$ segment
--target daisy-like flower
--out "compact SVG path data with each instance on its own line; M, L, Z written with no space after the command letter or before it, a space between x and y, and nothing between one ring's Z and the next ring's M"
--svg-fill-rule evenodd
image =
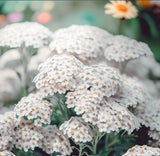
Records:
M76 88L77 80L76 78L78 73L82 70L83 64L73 56L63 55L55 55L49 59L39 66L39 71L38 75L34 78L33 82L35 82L38 89L41 89L41 92L43 92L45 96L52 95L57 92L61 94L61 93L65 93L68 90L73 90Z
M36 147L42 148L42 142L43 136L41 132L41 129L38 128L29 121L24 120L22 121L21 121L15 131L16 133L16 135L15 136L16 140L15 144L16 148L20 149L24 149L25 153L26 152L30 149L34 150L35 146Z
M50 40L52 36L52 32L49 29L38 23L30 22L26 22L22 23L15 23L7 26L0 30L0 46L8 46L6 47L15 48L23 46L21 45L23 44L27 47L32 46L35 48L39 48L47 44Z
M129 2L118 0L116 1L109 1L112 3L107 3L105 6L106 10L105 11L106 14L112 14L113 17L121 19L129 19L137 17L138 11L134 5L131 2L127 1Z
M12 152L8 151L4 150L6 151L0 151L0 156L15 156Z
M16 117L16 113L12 111L7 111L9 112L4 113L6 114L0 115L0 135L3 136L13 136L14 134L14 129L16 126L18 122L17 121Z
M82 61L83 63L88 64L93 64L95 60L96 61L101 62L99 61L103 60L103 52L107 44L108 43L104 41L112 35L110 34L104 30L93 26L81 25L74 25L70 27L65 29L61 29L55 32L53 36L53 41L49 44L50 48L54 55L55 54L59 54L66 53L72 55L73 55L78 59Z
M76 143L77 142L88 142L88 141L90 142L92 140L93 136L93 132L92 132L90 127L88 126L88 122L87 124L81 117L71 117L70 120L66 121L60 126L60 130L62 130L64 134L66 134L70 139L70 137L74 139Z
M121 156L160 156L160 149L158 148L148 147L150 146L145 145L141 146L137 145L131 148L124 154Z
M13 138L8 136L0 136L0 151L11 150L13 146L13 142L14 142Z
M24 118L22 117L27 117L28 120L33 120L35 125L38 126L42 126L42 124L50 124L50 119L52 112L52 108L51 110L52 104L45 100L39 99L39 97L34 94L30 94L26 97L24 97L19 101L14 110L18 116L19 120L21 120Z
M70 155L72 151L72 149L70 145L69 141L65 135L63 135L63 133L54 125L50 125L46 127L45 126L42 130L42 133L44 137L43 142L43 149L46 153L50 154L54 152L58 152L62 154L63 155Z
M125 36L120 35L116 35L116 36L111 37L105 41L109 44L108 45L107 48L106 48L104 53L105 57L108 61L113 60L117 62L122 62L127 61L133 59L139 58L141 56L148 56L152 55L152 53L150 49L147 44L143 43L144 42L139 42L133 39L131 39Z

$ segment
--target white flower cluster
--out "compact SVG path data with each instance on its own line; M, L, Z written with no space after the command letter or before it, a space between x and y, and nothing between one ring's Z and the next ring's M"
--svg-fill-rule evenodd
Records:
M14 128L15 128L17 124L16 115L14 112L6 112L5 114L1 115L0 116L0 154L1 152L3 156L5 152L7 153L6 149L7 150L11 150L13 146L13 145L15 142L15 137L14 139L15 133Z
M143 43L144 42L139 42L133 39L131 39L127 37L120 35L116 35L118 36L114 36L109 38L104 42L107 42L108 45L106 49L105 50L104 54L107 60L115 60L117 62L123 62L128 60L135 59L141 56L148 56L152 55L152 53L150 49L147 44Z
M41 87L41 91L43 92L45 96L50 95L52 95L57 92L62 93L64 93L68 90L74 90L76 86L77 82L77 78L76 80L77 75L81 70L83 66L83 64L73 56L63 55L56 55L48 59L44 63L39 66L39 72L37 76L35 77L33 81L36 83L36 86L39 90Z
M129 81L122 84L122 79L119 73L116 69L109 67L105 64L101 64L89 67L82 64L73 56L62 55L54 56L49 59L40 66L40 72L35 78L36 85L40 90L41 96L44 97L50 95L48 94L52 95L56 92L61 93L68 91L66 97L67 98L66 103L68 108L74 108L77 114L82 116L84 120L98 126L100 131L103 132L118 131L121 129L125 129L130 133L136 128L140 126L138 121L134 115L127 110L126 106L136 106L136 104L140 102L144 102L144 99L145 91L142 86L138 84L136 81L131 79L123 76L123 81ZM111 121L107 116L109 113L113 118ZM101 118L100 115L102 114L106 114L106 118ZM130 97L128 99L128 93L134 93L133 95L129 95ZM65 85L67 86L63 88L63 92L61 88ZM133 87L129 88L130 83ZM132 85L132 83L137 83L137 84ZM119 110L116 109L118 106ZM107 115L106 110L108 113Z
M13 138L8 136L1 136L0 139L0 151L8 150L12 150L11 149L13 145Z
M141 146L137 145L131 148L124 154L121 156L160 156L160 149L158 148L148 147L150 146L145 145Z
M43 144L43 150L47 152L46 153L50 154L54 152L58 152L62 154L63 155L70 155L72 151L69 141L66 136L64 136L62 132L59 130L58 130L56 126L54 126L52 125L48 126L44 128L43 127L42 133L44 137Z
M11 137L6 135L3 134L5 133L0 133L1 137L0 135L0 153L1 151L10 150L13 146L14 144L17 149L24 149L25 153L26 152L30 149L34 150L35 147L43 148L42 149L49 154L50 154L54 152L58 152L64 155L69 155L72 151L69 141L63 133L59 130L58 130L56 126L50 125L46 127L38 127L31 122L32 121L24 120L24 119L20 121L16 120L17 121L16 123L12 122L15 124L14 127L12 125L9 127L6 120L6 125L3 125L4 129L3 131L7 131L5 128L11 129L12 127L12 133Z
M156 140L160 140L160 100L154 100L156 101L151 101L145 105L143 104L138 105L136 112L136 116L139 118L143 125L145 125L145 126L150 128L150 130L149 134L152 138Z
M84 92L83 96L79 97L76 99L77 96L73 97L69 97L69 99L75 99L70 103L74 103L75 105L75 110L77 114L82 114L82 118L87 122L89 122L97 126L100 132L105 132L110 133L111 131L115 131L119 132L120 129L124 129L130 133L135 129L138 129L140 125L139 126L139 122L135 116L130 112L128 110L126 107L120 105L111 99L109 100L104 99L99 101L94 100L94 95L90 94L87 91L86 93ZM68 103L68 102L69 101L65 102Z
M16 148L21 149L23 148L26 153L30 148L31 148L33 151L35 147L40 147L41 149L42 145L42 142L43 136L40 129L39 129L35 126L31 123L33 122L23 120L23 121L20 122L20 123L16 129L16 135L15 133L16 142L15 144Z
M70 120L66 121L60 126L60 130L62 130L64 134L66 134L70 139L70 137L74 139L76 143L77 142L89 142L91 141L93 137L93 133L91 129L88 125L88 123L87 123L80 117L71 117Z
M19 47L21 47L22 44L25 44L26 47L31 46L35 47L33 48L38 48L43 46L47 44L49 44L48 43L52 36L52 32L49 29L38 23L30 22L26 22L22 23L17 23L8 25L2 29L0 31L0 46L8 46L12 48Z
M34 124L37 126L42 126L42 124L50 124L50 119L52 112L52 104L45 100L39 99L37 95L36 97L36 94L30 94L26 97L24 97L19 101L14 110L18 116L19 120L21 120L24 118L22 117L27 117L28 120L34 120Z
M103 59L103 52L107 44L106 44L105 40L112 35L108 33L108 32L104 30L93 26L81 25L74 25L70 27L65 29L61 29L55 32L53 36L53 41L49 44L50 48L54 55L55 54L60 54L65 53L73 55L80 60L88 64L93 63L92 61L97 60L95 61L99 60L99 61Z
M121 78L116 69L114 69L105 65L106 64L98 64L100 65L90 66L85 66L81 72L80 72L78 76L80 77L80 82L76 90L89 90L95 92L99 91L100 93L99 97L101 97L105 96L110 97L110 96L115 94L119 88L121 84Z
M0 156L16 156L11 152L6 150L4 151L0 151Z
M14 128L15 128L17 124L16 113L12 111L8 112L4 113L6 114L0 115L0 135L3 136L13 136L14 134Z
M132 78L125 75L122 75L122 84L119 90L113 97L114 100L120 104L127 107L129 106L136 107L137 105L138 104L147 103L151 98L149 94L148 95L148 91L143 85L137 78Z

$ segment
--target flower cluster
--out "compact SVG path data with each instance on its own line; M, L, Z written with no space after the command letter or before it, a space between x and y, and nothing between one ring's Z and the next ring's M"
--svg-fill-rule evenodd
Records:
M45 100L42 100L38 98L39 97L35 95L37 94L30 94L26 97L24 97L19 101L14 110L18 116L19 120L23 119L23 117L27 117L28 120L33 120L35 125L38 126L42 126L42 124L50 124L50 117L52 113L52 108L51 110L52 104Z
M56 55L48 59L44 63L39 66L39 72L37 76L35 77L33 81L36 83L36 86L39 90L41 87L41 90L44 94L45 96L50 95L52 95L57 92L61 93L65 93L68 90L74 90L76 86L77 80L76 78L78 73L79 73L83 66L83 64L73 56L64 55L60 55L58 56Z
M70 117L72 118L68 121L66 121L60 126L60 130L62 130L64 134L66 134L70 139L70 137L74 139L76 143L77 142L88 142L88 141L90 142L91 141L93 137L93 133L91 129L88 125L88 123L84 122L84 120L80 117Z
M50 44L50 48L54 55L55 54L60 54L64 53L73 55L77 58L83 62L88 64L93 63L94 60L99 60L100 62L103 58L103 52L107 44L107 42L103 42L112 35L108 33L108 32L104 30L93 26L89 26L85 25L84 26L78 25L74 25L70 27L65 29L61 29L55 32L53 36L53 40Z
M152 55L152 53L150 49L147 44L143 43L144 42L139 42L133 39L131 39L127 37L121 35L117 35L117 36L110 37L110 38L106 40L106 41L108 45L106 49L105 50L104 54L107 60L115 60L117 62L122 62L127 61L133 59L135 59L141 56L148 56Z
M33 48L38 48L45 45L46 43L47 45L52 36L52 32L47 28L40 24L32 22L25 22L23 23L17 23L9 25L0 30L0 46L8 46L12 48L21 47L22 44L25 44L26 47L31 46L35 47Z
M71 146L70 148L70 144L67 138L63 134L60 130L58 130L56 126L51 125L49 126L48 126L44 128L43 127L42 133L44 137L43 144L43 150L47 152L46 153L50 154L54 152L58 152L62 154L63 155L70 155L72 151Z
M20 121L16 120L16 123L11 122L10 124L14 124L12 125L8 125L7 120L3 120L6 122L3 125L3 131L1 131L0 135L2 135L0 138L0 151L11 150L14 144L16 148L19 149L24 149L25 153L26 152L30 149L34 150L36 146L37 147L44 149L43 150L49 154L53 153L54 152L58 152L64 155L69 155L72 151L70 144L68 140L60 130L58 130L56 126L52 126L42 127L35 125L30 121L24 119ZM11 116L13 120L10 119L9 114L7 119L8 119L12 121L17 118L15 116ZM12 135L9 131L11 131L12 128ZM4 134L3 132L7 132L8 129L8 132Z
M11 150L13 145L13 138L8 136L1 136L0 139L0 151L3 151L7 149L7 150Z
M41 132L37 127L32 124L32 122L23 120L24 121L21 121L16 129L16 135L15 133L16 142L15 144L16 148L21 149L23 148L26 152L31 148L33 151L35 147L40 147L41 149L42 145L42 140L44 137Z
M4 113L6 114L0 115L0 135L3 136L13 136L14 134L14 128L15 128L17 124L16 113L12 111L8 112Z
M79 62L76 58L72 56L62 55L55 56L50 58L40 66L40 72L35 78L36 85L40 90L43 94L43 88L45 88L44 97L48 95L48 94L52 95L56 92L60 93L59 94L67 92L66 99L67 97L66 103L68 108L73 108L78 115L82 115L82 117L85 121L97 126L101 132L119 131L120 129L124 129L131 133L134 129L139 127L139 123L138 121L131 112L129 112L126 106L131 105L135 105L142 100L143 102L143 97L140 95L143 94L143 91L142 86L137 84L130 89L127 85L128 83L122 85L122 79L119 73L116 69L109 67L105 64L101 64L92 66L85 66ZM127 94L126 96L126 100L123 92L130 92L135 89L135 94L131 95L131 99L127 99ZM63 83L68 86L65 87L63 92L61 91L61 87ZM53 88L46 89L49 85ZM138 97L136 97L139 92L142 92ZM60 62L63 57L63 63ZM70 87L70 82L72 82L71 86L75 87ZM125 82L127 78L123 78ZM100 116L104 113L104 117ZM60 85L57 83L61 81ZM67 70L71 68L73 70ZM120 98L121 102L118 101ZM116 95L119 94L119 96Z
M124 154L122 155L125 156L160 156L160 149L158 148L156 148L150 147L146 145L140 146L137 145L131 148Z
M144 104L140 104L137 108L136 115L141 121L141 123L147 127L151 128L150 129L149 136L156 140L160 140L160 119L159 121L160 117L160 100L155 100L157 101L151 101L145 105Z
M129 106L136 107L138 103L142 104L141 103L143 104L148 102L152 99L151 98L148 92L148 91L143 85L140 81L137 80L137 78L132 78L125 75L120 76L122 77L122 84L119 90L112 98L113 99L120 104L127 107Z

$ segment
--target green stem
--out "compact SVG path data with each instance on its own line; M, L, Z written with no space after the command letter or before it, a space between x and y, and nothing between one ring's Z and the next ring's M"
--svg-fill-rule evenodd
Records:
M118 32L118 34L121 34L121 30L123 22L123 19L119 19Z
M93 147L93 154L96 154L97 152L97 146L98 140L98 136L96 136Z
M28 56L26 48L24 44L23 43L19 49L19 53L20 51L23 66L23 75L21 75L22 82L23 86L23 92L24 96L27 95L27 91L28 93L27 88L27 79L28 65L29 59L28 61L28 57L27 54Z
M84 145L80 143L79 146L79 156L83 155L82 154L83 146Z
M97 147L98 143L105 134L106 133L100 133L97 129L96 127L92 126L95 138L94 139L92 142L93 149L92 150L93 154L96 154L97 152Z
M121 63L121 71L120 69L121 74L124 74L126 66L127 66L128 60L126 61Z
M57 98L58 106L62 114L64 115L65 121L69 119L68 110L67 112L68 108L67 110L65 103L65 100L62 100L65 98L63 97L64 95L63 96L58 94L55 94L55 95Z

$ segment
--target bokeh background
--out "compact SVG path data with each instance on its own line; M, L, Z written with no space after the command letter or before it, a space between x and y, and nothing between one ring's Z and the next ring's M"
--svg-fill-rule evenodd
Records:
M106 30L114 34L118 34L118 24L119 20L114 18L110 15L104 14L104 5L109 2L103 0L85 1L72 1L66 0L68 1L0 1L0 27L4 27L7 24L17 22L30 21L34 21L39 22L50 28L52 31L75 24L85 24L97 26ZM160 1L142 0L137 1L133 0L134 5L138 8L138 17L133 19L127 20L123 22L121 33L129 37L139 40L143 41L149 44L150 47L154 54L156 61L160 62Z

